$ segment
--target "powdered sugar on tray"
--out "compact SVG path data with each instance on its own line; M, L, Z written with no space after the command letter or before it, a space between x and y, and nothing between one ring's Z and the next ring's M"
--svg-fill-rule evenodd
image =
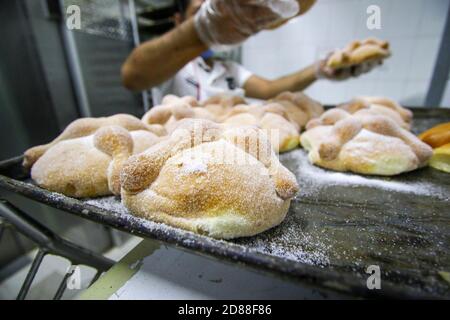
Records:
M216 242L226 243L239 246L245 249L296 261L313 265L327 265L329 261L326 253L328 248L320 242L296 229L294 224L289 223L290 219L289 215L285 222L279 227L254 237L238 239L233 241L216 240L202 235L195 235L195 237L201 237ZM87 204L92 205L118 215L121 220L125 222L129 226L139 226L139 229L146 229L157 230L161 232L169 232L179 231L194 235L193 233L175 228L170 226L141 218L136 217L130 214L117 197L111 196L106 197L95 198L84 201ZM196 240L187 238L182 243L189 244Z
M92 205L108 211L110 211L121 214L129 214L129 213L126 207L121 203L120 199L114 196L109 196L107 197L95 198L85 201L86 204Z
M302 246L303 246L311 241L306 235L300 239L299 239L296 247L294 248L285 247L282 242L274 241L268 241L257 237L252 241L245 244L247 246L258 252L275 256L311 265L324 266L329 265L329 259L326 253L327 248L323 247L309 252L304 250Z
M331 248L318 238L299 229L299 224L294 221L295 217L289 213L284 222L279 226L266 232L260 234L253 237L238 239L234 241L258 252L283 258L311 265L324 266L330 264L328 253Z
M139 225L140 228L146 228L154 230L166 231L174 228L167 225L148 220L142 218L136 217L129 213L128 209L121 203L120 199L114 196L109 196L107 197L95 198L85 201L86 204L92 205L110 212L119 215L119 219L126 222L127 225Z
M142 218L137 217L131 214L125 206L121 203L120 199L114 196L108 196L106 197L95 198L89 199L84 201L85 203L102 209L117 215L119 219L123 221L128 226L140 226L136 229L140 229L155 230L163 233L176 231L180 229L164 224ZM182 232L194 235L196 235L192 232L183 230ZM193 240L189 239L186 239L182 242L187 243ZM195 236L203 237L207 239L213 239L208 237L200 235Z
M297 179L301 186L302 191L305 195L315 191L323 187L327 187L332 185L353 186L365 186L380 189L420 195L427 195L446 199L450 196L438 186L427 182L411 181L391 181L387 179L397 179L397 177L390 178L376 177L367 177L350 173L335 172L321 168L311 164L308 159L307 153L303 150L296 150L281 156L282 161L292 164L288 167L296 174Z

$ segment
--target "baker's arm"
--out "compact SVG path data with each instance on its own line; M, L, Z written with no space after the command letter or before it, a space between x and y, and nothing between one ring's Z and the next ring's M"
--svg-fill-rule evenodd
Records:
M121 72L123 85L127 88L134 91L143 90L159 84L167 80L171 77L186 64L208 48L201 42L195 30L193 18L190 18L176 28L156 39L148 41L139 46L134 49L123 65Z
M369 72L376 67L382 64L382 60L376 60L364 62L356 65L335 70L326 67L326 62L331 53L330 53L327 58L320 60L313 64L295 73L272 80L268 80L258 76L253 75L244 83L243 87L246 92L246 96L259 99L270 99L282 92L287 91L295 92L304 90L318 79L325 79L335 81L340 81L359 76Z
M122 67L122 78L124 86L132 90L142 90L159 84L167 80L186 64L198 56L209 47L220 48L236 45L244 41L252 35L268 27L291 18L300 12L301 6L305 5L303 12L307 10L313 4L315 0L206 0L194 17L187 20L178 27L161 37L142 44L133 51Z
M316 73L316 66L314 64L290 75L284 76L274 80L270 80L254 75L253 75L245 82L243 87L248 97L260 99L270 99L285 91L289 91L294 92L303 90L317 80Z

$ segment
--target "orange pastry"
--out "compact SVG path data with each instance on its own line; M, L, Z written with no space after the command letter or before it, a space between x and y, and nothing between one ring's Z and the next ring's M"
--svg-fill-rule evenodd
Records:
M419 138L423 141L431 146L431 147L436 148L440 147L446 144L450 143L450 122L446 123L444 123L436 126L426 131L419 135Z

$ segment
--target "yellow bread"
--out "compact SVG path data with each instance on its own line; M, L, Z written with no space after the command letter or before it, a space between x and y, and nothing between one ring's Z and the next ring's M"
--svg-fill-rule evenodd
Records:
M449 143L433 150L433 155L429 162L429 166L433 167L434 168L445 172L450 173L450 143Z

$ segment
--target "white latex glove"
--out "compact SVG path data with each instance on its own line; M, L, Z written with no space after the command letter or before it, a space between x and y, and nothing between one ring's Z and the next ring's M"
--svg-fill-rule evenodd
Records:
M295 0L208 0L204 2L194 18L196 31L204 44L213 49L218 50L225 49L242 42L252 35L262 30L272 24L285 19L295 16L300 10L299 3Z
M345 80L352 77L357 77L361 75L369 72L377 66L382 65L383 61L381 60L375 60L366 62L356 65L349 67L337 69L332 69L326 66L327 58L319 61L316 65L316 77L319 79L326 79L336 81L340 81Z

